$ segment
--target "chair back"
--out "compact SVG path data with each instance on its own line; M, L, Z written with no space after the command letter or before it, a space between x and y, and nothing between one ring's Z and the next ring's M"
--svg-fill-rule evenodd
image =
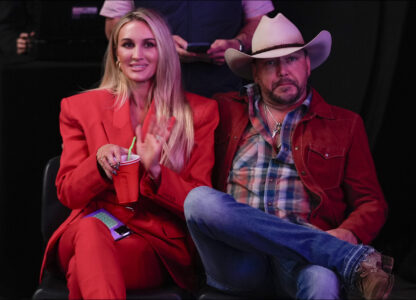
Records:
M41 230L45 244L59 225L63 223L70 213L70 209L61 204L57 197L57 192L55 184L56 177L60 164L60 155L52 158L48 161L44 170L43 178L41 212ZM33 300L56 299L67 299L69 293L64 279L61 274L57 274L46 269L40 286L37 289L32 297ZM168 284L168 285L149 290L127 290L127 299L140 299L144 300L159 299L174 300L189 299L191 295L174 284Z
M59 169L60 163L60 156L55 156L48 161L46 165L44 170L42 187L41 212L41 226L42 236L45 243L47 243L53 232L57 229L59 225L63 223L70 213L70 209L66 207L58 200L57 196L57 192L56 188L55 183L56 176Z

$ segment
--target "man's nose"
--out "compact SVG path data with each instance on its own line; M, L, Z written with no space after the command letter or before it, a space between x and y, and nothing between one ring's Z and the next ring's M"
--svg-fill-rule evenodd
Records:
M276 72L277 76L282 77L287 76L288 74L288 67L286 63L284 61L280 60L279 61L276 65Z

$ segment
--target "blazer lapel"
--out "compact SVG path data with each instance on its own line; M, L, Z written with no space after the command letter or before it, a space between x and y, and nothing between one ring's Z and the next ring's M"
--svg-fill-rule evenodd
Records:
M108 111L104 116L102 121L104 129L108 139L109 143L118 145L127 148L131 145L132 139L135 134L132 128L130 120L130 106L127 100L126 103L119 109L113 109ZM149 128L152 119L155 120L155 106L153 100L143 122L142 129L142 138L144 138ZM135 152L135 148L133 148L133 152Z
M130 120L130 112L129 101L127 101L122 107L118 109L114 108L104 115L102 122L109 143L121 146L121 147L128 148L130 145L134 135Z

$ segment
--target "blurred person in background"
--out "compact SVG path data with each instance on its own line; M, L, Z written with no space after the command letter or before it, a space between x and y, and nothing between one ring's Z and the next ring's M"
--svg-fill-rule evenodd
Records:
M274 9L272 2L268 0L251 1L247 0L237 1L171 1L121 0L117 1L111 0L105 0L100 14L106 18L105 32L108 38L112 30L113 25L121 16L137 7L148 7L160 12L165 17L172 31L176 48L182 63L182 74L186 90L211 98L214 93L238 90L242 85L242 79L234 75L224 63L224 53L229 47L246 52L251 51L251 41L253 33L261 17ZM202 53L197 53L186 51L189 42L206 42L210 44L210 48Z

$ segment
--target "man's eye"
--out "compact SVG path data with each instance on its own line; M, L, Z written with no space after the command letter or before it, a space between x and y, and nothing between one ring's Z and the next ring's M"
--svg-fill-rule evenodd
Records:
M287 58L288 63L289 62L293 62L297 60L298 60L298 58L294 56L291 56Z
M265 62L265 65L268 66L275 66L276 65L276 61L274 60L269 60Z

